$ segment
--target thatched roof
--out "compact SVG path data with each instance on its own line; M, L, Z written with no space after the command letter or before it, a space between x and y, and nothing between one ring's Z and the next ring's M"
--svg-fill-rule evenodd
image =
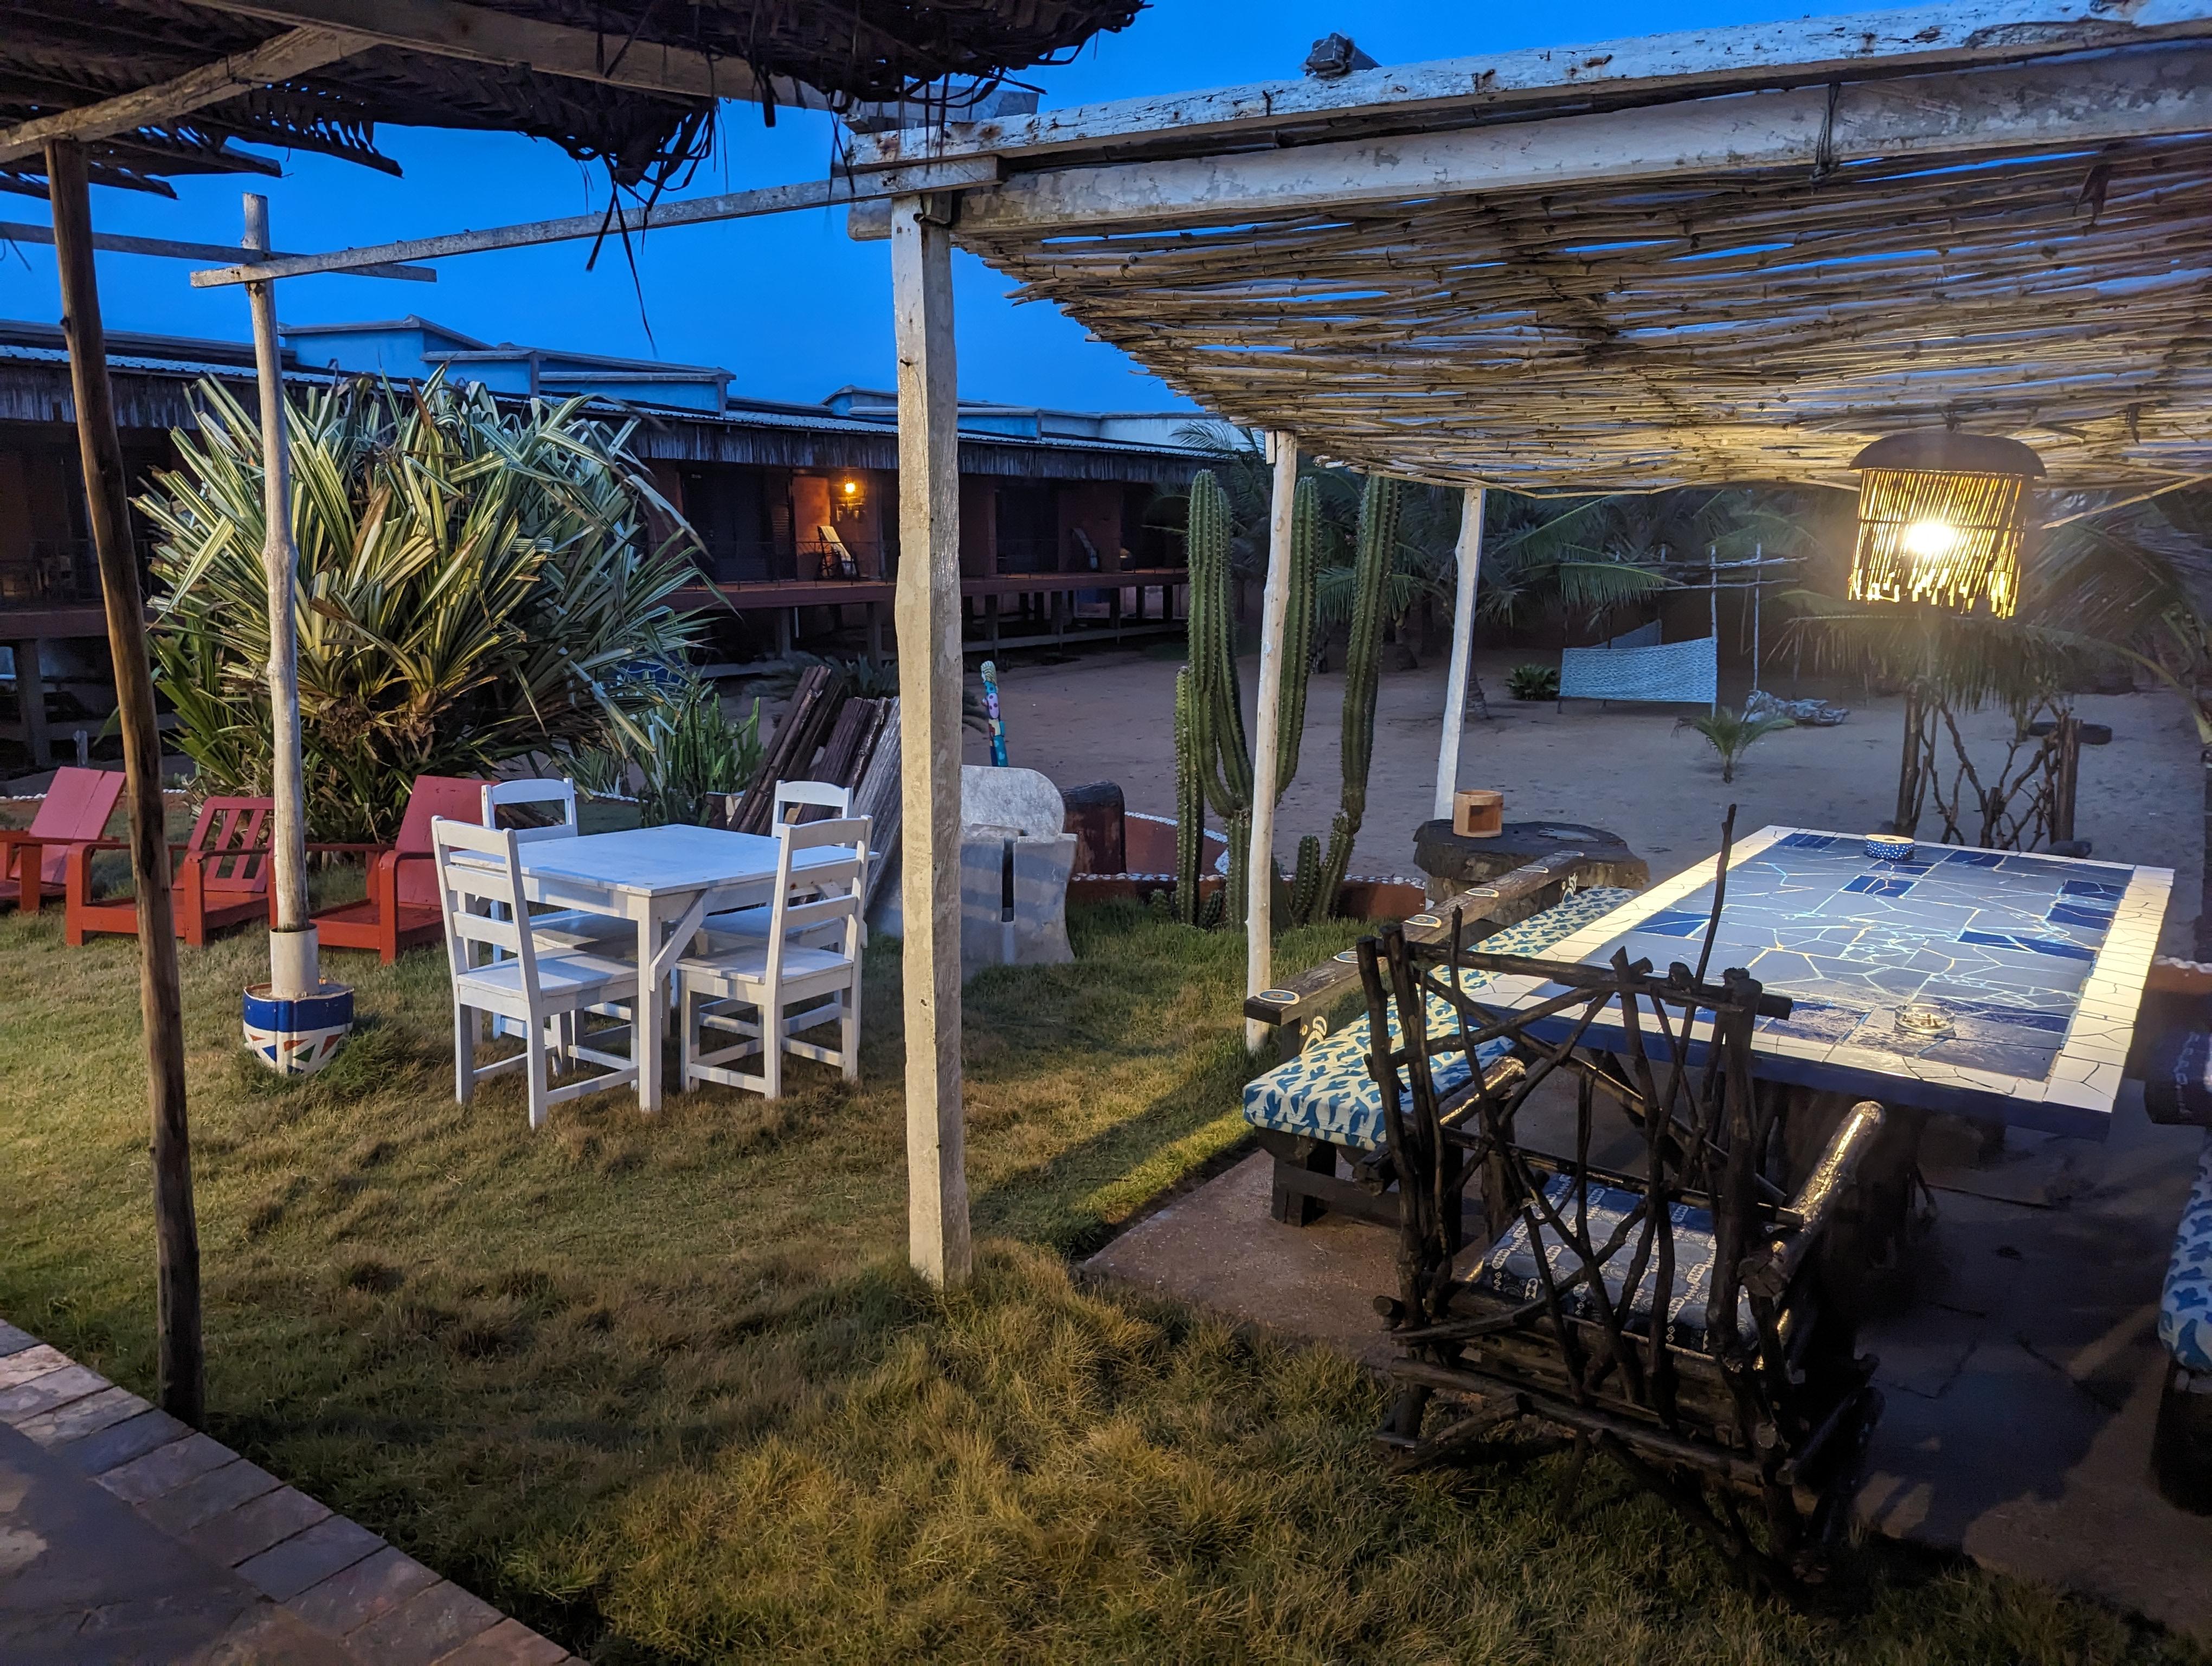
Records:
M319 151L397 172L375 147L376 123L519 132L554 142L580 160L605 161L619 184L651 186L708 153L717 94L775 101L828 104L943 95L947 82L969 91L1073 50L1097 31L1126 26L1141 0L686 0L682 5L631 0L442 0L421 10L457 21L436 52L393 43L413 26L384 21L379 7L302 0L298 4L186 3L185 0L0 0L0 130L161 85L228 56L250 52L299 26L368 20L377 34L360 50L286 79L87 146L95 182L166 191L160 176L206 171L274 172L273 163L235 147L241 141ZM482 40L511 20L566 36L568 71L551 74L451 43ZM43 195L37 155L0 161L0 186ZM659 82L636 66L668 64L674 58L682 70Z

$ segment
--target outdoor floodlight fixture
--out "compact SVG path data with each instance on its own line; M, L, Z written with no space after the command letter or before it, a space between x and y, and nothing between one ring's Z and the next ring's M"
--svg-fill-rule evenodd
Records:
M1991 617L2009 617L2016 610L2033 485L2045 471L2033 448L2011 439L1935 430L1892 435L1862 449L1851 464L1862 475L1856 546L1848 594L1853 600L1929 603L1959 613L1971 613L1985 603Z

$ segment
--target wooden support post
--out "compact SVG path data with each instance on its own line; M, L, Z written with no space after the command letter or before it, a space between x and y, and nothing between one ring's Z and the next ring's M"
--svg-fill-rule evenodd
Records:
M46 703L41 644L37 639L18 640L13 644L22 737L33 769L51 768L52 760Z
M1293 435L1279 430L1267 436L1273 463L1267 567L1263 588L1258 689L1255 696L1253 753L1253 793L1247 866L1247 997L1271 988L1274 826L1279 787L1277 779L1284 635L1287 614L1295 491L1297 479L1297 442ZM1270 1026L1247 1019L1247 1049L1256 1051L1270 1035Z
M1463 489L1462 520L1456 550L1457 570L1452 641L1432 807L1433 818L1449 821L1452 816L1465 719L1466 695L1471 675L1472 639L1483 537L1486 495L1484 487L1469 487Z
M268 679L272 729L271 892L275 915L270 937L270 994L280 1000L313 995L320 987L317 935L308 912L302 747L298 682L295 599L297 553L293 537L287 419L272 282L247 284L258 386L264 469L264 538L263 550L269 623ZM249 192L244 196L244 248L265 252L270 246L266 198Z
M902 719L902 952L911 1262L927 1280L947 1287L964 1285L972 1272L961 1069L960 858L962 710L957 406L950 231L939 199L906 196L894 203L891 241L897 374L901 565L895 596Z
M154 694L145 633L145 611L130 517L127 477L114 416L97 289L86 163L77 143L63 139L48 143L45 152L76 421L91 529L100 570L123 738L141 967L140 995L149 1063L157 1273L157 1397L162 1410L196 1427L204 1418L199 1258L191 1170L179 984Z

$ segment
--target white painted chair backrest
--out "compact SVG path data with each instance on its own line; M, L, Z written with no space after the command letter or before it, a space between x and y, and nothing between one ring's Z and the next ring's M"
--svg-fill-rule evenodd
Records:
M563 778L533 778L491 782L483 788L483 824L488 828L500 828L499 808L507 806L557 806L558 820L550 824L513 827L519 842L528 843L551 838L575 836L579 831L576 793L573 781Z
M767 972L771 982L777 976L789 936L842 921L844 927L844 954L857 958L871 818L860 816L779 826L778 866L768 945ZM821 860L800 861L800 854L825 848L842 848L838 855Z
M806 807L817 806L828 810L833 817L844 818L851 815L850 789L840 784L805 780L779 781L774 791L772 827L780 831L784 826L803 821Z
M432 822L432 836L452 973L457 982L480 968L471 964L471 945L482 945L519 959L525 996L533 1008L540 998L534 935L518 922L529 920L519 863L519 842L514 830L491 829L441 817Z

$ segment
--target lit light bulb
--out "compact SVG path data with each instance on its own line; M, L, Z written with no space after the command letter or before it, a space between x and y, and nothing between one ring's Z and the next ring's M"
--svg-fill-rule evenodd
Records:
M1930 518L1914 522L1905 529L1901 540L1905 550L1916 558L1925 560L1939 558L1950 553L1960 540L1960 532L1943 520Z
M842 489L844 495L848 496L852 496L856 495L859 489L857 482L851 480L843 481Z

